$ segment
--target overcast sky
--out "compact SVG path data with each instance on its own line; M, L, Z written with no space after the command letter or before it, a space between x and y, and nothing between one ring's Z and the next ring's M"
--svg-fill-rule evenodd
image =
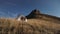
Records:
M55 16L60 17L60 0L0 0L0 16L3 17L1 16L8 17L16 17L18 13L19 14L28 15L32 10L36 9L40 10L41 13L47 14Z

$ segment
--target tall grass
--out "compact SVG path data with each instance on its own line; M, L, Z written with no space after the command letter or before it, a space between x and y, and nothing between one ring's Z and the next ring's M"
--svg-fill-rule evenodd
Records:
M0 34L60 34L59 31L60 33L60 24L56 23L54 22L56 21L51 22L53 21L49 21L41 19L28 19L28 22L18 21L17 20L12 18L12 19L7 18L9 19L5 18L1 18L0 21Z

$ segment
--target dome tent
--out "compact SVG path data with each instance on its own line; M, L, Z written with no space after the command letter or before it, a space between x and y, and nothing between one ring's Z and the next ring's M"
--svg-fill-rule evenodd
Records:
M18 15L16 19L19 21L22 21L27 22L27 18L23 15Z

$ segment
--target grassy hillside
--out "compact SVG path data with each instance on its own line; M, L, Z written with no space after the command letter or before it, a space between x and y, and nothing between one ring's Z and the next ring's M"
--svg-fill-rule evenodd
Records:
M28 19L28 22L18 21L14 19L1 18L0 21L0 34L60 34L60 23L59 25L60 21L52 21L41 19Z

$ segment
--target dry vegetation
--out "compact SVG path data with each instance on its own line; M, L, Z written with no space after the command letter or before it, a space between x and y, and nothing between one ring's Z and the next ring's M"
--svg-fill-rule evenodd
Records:
M48 20L43 20L43 19L28 19L28 22L26 23L21 21L18 21L14 19L5 19L5 18L2 18L0 19L0 34L60 34L60 24L57 24L60 23L60 21L48 21ZM57 22L59 22L57 23Z

